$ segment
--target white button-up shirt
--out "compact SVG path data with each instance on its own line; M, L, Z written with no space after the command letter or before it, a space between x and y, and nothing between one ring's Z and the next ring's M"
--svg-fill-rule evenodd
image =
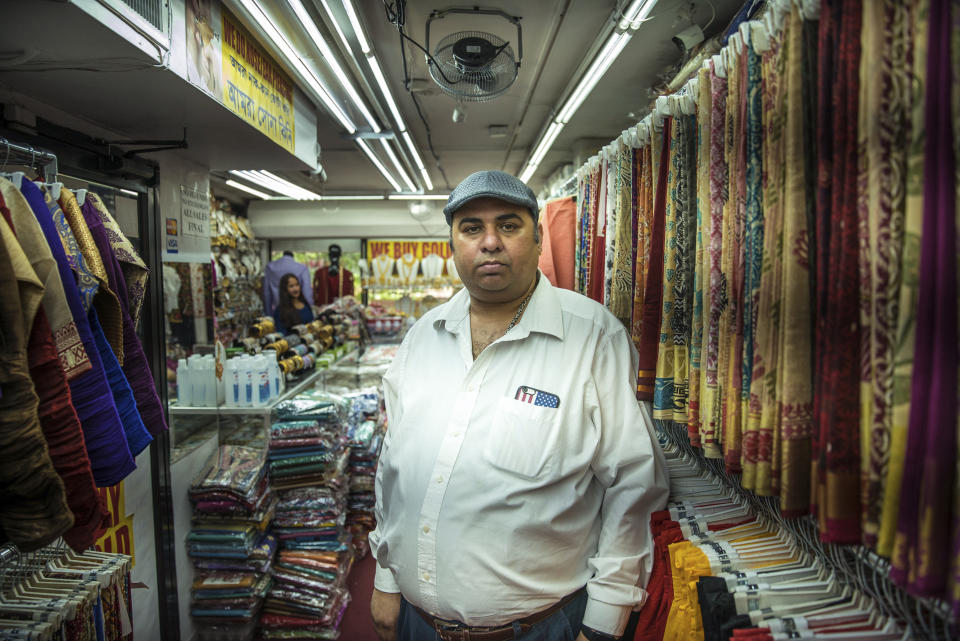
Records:
M448 302L430 311L411 328L383 381L389 424L376 479L376 530L370 534L371 549L378 562L375 586L383 592L401 592L408 601L438 617L477 626L501 625L545 609L586 584L589 598L583 624L603 632L621 635L631 610L642 605L653 560L649 515L667 504L668 482L662 453L655 439L649 405L636 401L637 354L622 324L601 305L568 290L556 289L542 276L520 322L473 360L467 290L462 290Z

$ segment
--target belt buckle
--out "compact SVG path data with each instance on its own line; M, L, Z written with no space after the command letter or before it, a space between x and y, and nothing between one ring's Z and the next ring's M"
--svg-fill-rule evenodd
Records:
M434 618L434 628L441 641L470 641L469 630L456 624L446 623Z

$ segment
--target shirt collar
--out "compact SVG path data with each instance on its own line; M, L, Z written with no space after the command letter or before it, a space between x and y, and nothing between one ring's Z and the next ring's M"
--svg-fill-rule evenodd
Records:
M523 338L533 332L540 332L563 339L564 335L562 310L556 290L547 277L538 270L540 279L521 319L516 326L516 339ZM465 286L445 304L438 309L438 314L434 321L434 327L438 329L442 326L452 333L457 333L469 317L470 296Z

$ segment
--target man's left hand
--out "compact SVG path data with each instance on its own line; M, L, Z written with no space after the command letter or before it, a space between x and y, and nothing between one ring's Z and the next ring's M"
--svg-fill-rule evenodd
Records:
M579 633L575 641L588 641L582 632L580 633Z

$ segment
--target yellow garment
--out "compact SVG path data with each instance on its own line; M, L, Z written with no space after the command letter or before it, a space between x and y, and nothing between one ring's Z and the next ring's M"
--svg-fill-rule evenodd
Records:
M702 618L696 588L698 577L711 575L711 570L709 560L702 550L687 540L669 545L668 550L671 563L673 590L673 599L664 632L663 641L702 641L704 637Z

